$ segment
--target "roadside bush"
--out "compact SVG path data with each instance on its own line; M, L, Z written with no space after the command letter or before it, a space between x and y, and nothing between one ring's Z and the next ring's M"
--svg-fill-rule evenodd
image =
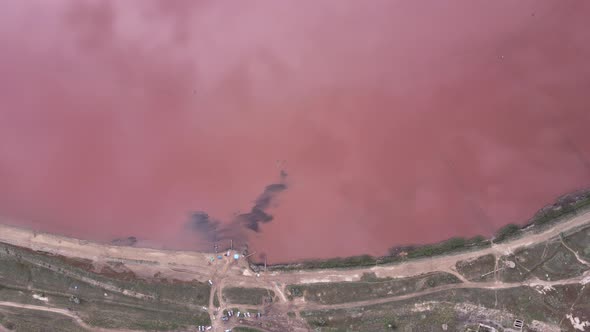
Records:
M439 243L412 248L407 253L407 258L430 257L455 252L466 248L487 246L490 242L482 236L477 236L469 239L459 237L455 237Z
M389 256L377 257L366 255L341 258L336 258L324 260L312 260L294 264L278 265L270 266L269 270L285 270L308 269L323 269L340 268L363 267L399 262L403 261L408 258L417 258L428 257L450 253L466 249L489 246L490 241L481 236L477 236L467 239L459 237L455 237L439 243L419 246L407 246L391 248L389 251ZM259 269L259 266L254 265L254 268Z
M542 225L557 220L558 218L577 213L578 210L588 207L590 204L590 193L586 192L582 194L573 194L560 197L557 202L540 210L531 220L534 225Z
M590 206L590 194L589 196L575 203L574 206L576 209L583 208L589 206Z
M298 264L279 266L276 267L279 269L319 269L342 268L354 267L371 266L377 264L377 259L371 256L367 255L363 255L361 256L356 256L341 258L336 258L324 260L312 260L303 262Z
M497 243L502 241L515 235L520 232L521 228L517 225L513 224L508 224L498 230L494 238L494 242Z
M395 319L391 318L385 322L385 328L392 330L396 330L398 329L398 325Z
M313 326L319 327L323 327L327 325L327 323L325 319L321 317L319 317L310 321L310 324Z
M301 287L293 285L291 285L287 287L287 289L292 297L299 297L303 296L303 291Z

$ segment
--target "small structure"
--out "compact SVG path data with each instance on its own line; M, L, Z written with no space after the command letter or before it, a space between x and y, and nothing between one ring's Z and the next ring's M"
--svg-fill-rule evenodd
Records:
M238 255L237 253L233 255L234 260L238 260L240 256L239 257L239 253Z
M69 301L74 303L76 304L80 304L80 299L77 297L72 295L71 297L70 295Z
M46 297L44 293L40 293L42 294L33 294L32 296L33 298L44 302L48 302L49 301L48 297Z
M213 284L212 280L208 280L209 285L212 286Z
M522 330L522 329L524 325L524 324L523 320L517 319L515 319L514 324L513 324L515 328L517 328L521 330Z

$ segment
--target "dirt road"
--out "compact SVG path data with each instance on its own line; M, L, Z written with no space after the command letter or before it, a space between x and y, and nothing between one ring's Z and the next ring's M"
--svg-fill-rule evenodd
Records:
M89 331L102 332L126 332L131 330L120 330L108 329L92 327L86 324L82 319L72 312L67 310L56 308L43 306L24 304L4 301L0 301L0 306L18 308L22 309L42 311L54 313L66 316L70 318L83 328Z
M472 282L457 284L446 285L433 288L418 292L402 295L362 301L350 302L339 304L324 305L315 303L304 303L299 306L300 309L305 310L341 309L359 307L405 300L448 290L457 289L479 288L480 289L505 289L523 286L554 286L572 284L578 284L584 279L583 275L582 277L571 278L552 282L537 280L518 283L489 282L485 283L476 283Z

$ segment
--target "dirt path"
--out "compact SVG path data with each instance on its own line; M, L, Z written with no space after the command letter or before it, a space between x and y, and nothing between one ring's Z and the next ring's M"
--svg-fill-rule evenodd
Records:
M502 289L506 289L524 286L534 287L535 286L552 286L572 284L580 284L585 276L578 277L555 281L545 281L539 280L516 283L486 282L470 282L459 284L453 284L436 287L422 291L402 295L362 301L342 303L343 304L333 304L327 305L307 302L299 305L299 310L314 310L337 309L342 309L366 306L399 301L413 298L453 289L467 289L474 288L495 290Z
M493 254L497 256L505 255L514 252L517 248L543 242L551 238L558 237L560 233L590 223L590 211L569 220L561 222L549 229L537 234L527 234L523 237L507 242L499 244L493 244L490 248L443 256L422 259L391 265L386 265L367 268L333 270L321 270L276 272L264 273L261 277L269 282L274 281L280 282L285 284L304 283L333 282L359 281L363 273L375 273L379 278L390 277L396 278L413 276L425 273L438 271L451 273L458 276L454 268L457 261L471 259L488 254Z
M77 315L73 312L68 310L57 308L45 306L25 304L14 302L0 301L0 306L18 308L22 309L42 311L49 312L66 316L70 318L83 328L89 331L100 332L137 332L137 330L121 329L112 329L93 327L87 324ZM3 331L1 324L0 326L0 331Z
M560 234L560 240L562 245L575 256L578 262L582 264L590 267L590 262L589 262L584 259L575 251L567 245L563 239L563 238Z
M274 289L280 297L280 298L283 302L287 302L287 299L283 291L281 286L277 283L275 281L274 285Z
M17 308L31 310L44 311L58 314L66 316L72 319L79 325L85 329L90 331L103 332L121 332L132 331L130 330L119 330L99 328L92 327L88 325L79 317L75 314L67 310L49 307L43 306L24 304L4 301L0 301L0 306Z

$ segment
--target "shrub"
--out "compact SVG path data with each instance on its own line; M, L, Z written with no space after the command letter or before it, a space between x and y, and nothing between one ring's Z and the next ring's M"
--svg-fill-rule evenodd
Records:
M495 236L494 238L494 242L498 243L519 233L521 229L518 225L512 224L508 224L497 231Z

